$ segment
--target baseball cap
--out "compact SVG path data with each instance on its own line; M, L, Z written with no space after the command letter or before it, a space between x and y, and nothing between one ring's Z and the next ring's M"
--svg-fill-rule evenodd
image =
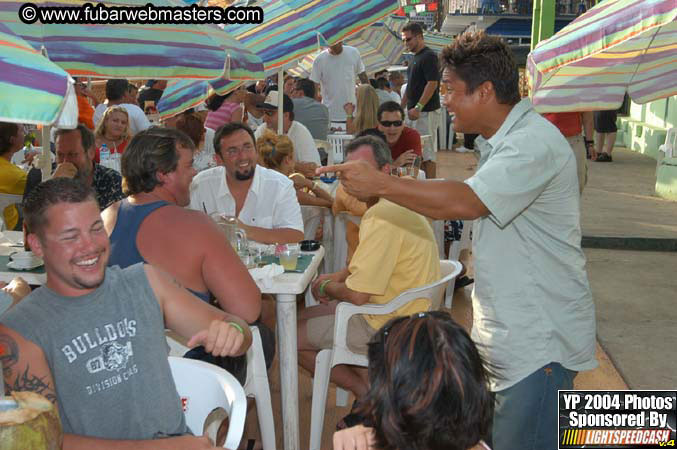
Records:
M269 92L262 103L257 104L257 107L261 109L275 110L278 109L278 101L279 97L278 92L274 90ZM283 112L293 112L294 107L293 103L291 99L287 94L283 94Z

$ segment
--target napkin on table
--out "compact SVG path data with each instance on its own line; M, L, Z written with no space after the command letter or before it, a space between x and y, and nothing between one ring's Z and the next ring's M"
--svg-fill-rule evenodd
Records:
M270 288L272 286L272 282L273 278L283 273L284 273L284 269L280 264L272 263L265 266L258 268L250 269L249 272L252 277L255 281L260 281L262 285L266 288Z

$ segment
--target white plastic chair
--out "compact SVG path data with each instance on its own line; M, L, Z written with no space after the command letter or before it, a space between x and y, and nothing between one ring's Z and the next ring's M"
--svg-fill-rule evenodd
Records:
M210 415L216 408L223 408L229 419L229 425L224 447L232 449L237 448L242 438L246 416L247 402L243 388L231 374L221 368L201 361L169 356L169 363L178 393L184 404L184 412L187 425L195 435L201 435L205 430L214 443L217 433L223 418L223 414Z
M18 204L22 203L22 195L14 194L0 193L0 231L4 230L5 225L4 220L4 210L11 205Z
M659 146L657 158L657 171L664 158L672 158L677 156L677 128L672 127L667 132L665 143Z
M462 250L467 249L471 249L472 244L471 241L471 235L473 224L473 220L464 220L460 240L456 241L453 241L449 248L449 251L447 257L450 260L458 261ZM454 287L451 283L446 292L445 303L445 307L450 308L452 303Z
M259 425L264 450L274 450L276 445L274 420L270 390L260 332L257 326L250 326L252 337L252 344L247 353L247 374L244 389L246 396L255 398ZM181 338L171 331L166 331L166 337L170 350L170 355L181 357L190 349L183 344Z
M440 265L442 278L434 283L405 291L397 297L385 305L365 305L359 306L345 302L338 303L335 313L334 344L332 349L321 350L316 357L311 413L311 423L310 450L320 450L328 387L331 370L334 366L341 364L347 364L365 367L369 364L366 355L354 353L347 346L348 321L353 315L360 314L383 315L391 313L410 302L423 298L429 299L431 303L430 310L436 310L440 307L444 290L448 283L453 281L463 268L458 261L441 260Z
M330 134L327 136L327 140L331 146L331 150L328 155L328 164L334 164L343 162L345 158L344 148L347 143L355 137L349 134Z

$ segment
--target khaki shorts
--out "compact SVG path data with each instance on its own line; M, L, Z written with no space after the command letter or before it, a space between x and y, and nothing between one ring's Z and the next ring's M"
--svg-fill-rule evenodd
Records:
M331 349L333 345L335 314L316 317L307 320L306 325L308 342L317 349ZM349 320L347 332L347 344L349 349L356 353L363 354L367 353L367 345L371 338L376 332L366 321L362 315L354 315Z

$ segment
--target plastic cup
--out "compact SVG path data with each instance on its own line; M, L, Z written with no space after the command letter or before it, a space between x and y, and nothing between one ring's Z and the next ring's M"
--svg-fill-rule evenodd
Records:
M296 270L298 260L299 250L298 246L289 245L279 253L279 257L280 263L286 271Z

